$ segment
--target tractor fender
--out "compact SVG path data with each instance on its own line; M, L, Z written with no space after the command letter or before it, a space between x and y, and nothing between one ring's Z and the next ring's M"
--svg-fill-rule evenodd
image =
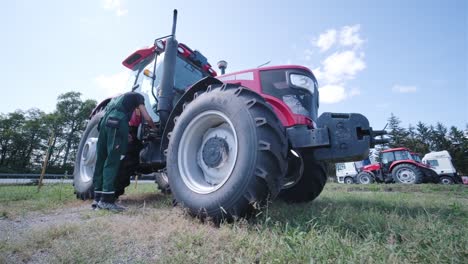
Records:
M174 107L170 114L166 125L165 126L162 138L161 147L161 153L164 154L164 150L166 150L168 146L169 142L169 136L168 138L169 133L173 130L175 125L174 118L181 114L185 103L193 100L195 93L206 90L210 85L217 84L222 84L223 82L213 77L208 76L204 78L197 82L188 89L187 90L178 101Z
M422 169L426 168L420 165L422 164L416 162L412 160L402 160L400 161L396 161L392 163L389 169L390 174L391 173L394 167L400 164L402 164L404 163L413 165L421 169Z
M89 116L89 119L91 119L95 114L99 112L107 106L107 104L113 99L110 97L102 101L94 108Z
M371 172L376 171L381 169L381 167L380 163L374 163L376 164L372 164L364 166L362 168L363 171Z
M393 162L389 170L389 173L392 173L394 167L400 164L409 164L415 166L423 173L425 182L438 182L439 176L435 171L424 165L415 161L411 160L403 160L401 161Z

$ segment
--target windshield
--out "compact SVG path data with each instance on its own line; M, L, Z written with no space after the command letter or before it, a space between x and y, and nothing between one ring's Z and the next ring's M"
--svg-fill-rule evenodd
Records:
M407 151L396 151L394 152L395 154L395 160L408 160L412 159L410 153Z
M157 57L156 72L155 71L154 90L153 87L153 79L142 73L145 69L153 73L154 69L154 59L140 71L134 71L129 80L129 87L133 87L132 79L134 81L138 74L138 80L135 82L140 85L135 91L143 95L145 99L145 105L150 115L154 121L158 121L160 117L156 114L157 104L157 99L154 97L158 96L160 83L162 78L163 70L164 53ZM207 75L203 73L203 72L181 58L178 55L176 59L174 88L177 92L174 98L174 104L178 100L181 94L189 87Z
M411 154L412 159L415 161L419 163L421 163L421 159L418 154L412 153L414 154Z
M176 60L175 73L175 80L174 85L175 89L180 91L184 91L193 84L206 76L203 72L198 69L178 56L177 56ZM155 88L159 86L162 76L163 70L163 66L164 54L158 57L158 62L156 72ZM153 71L153 67L154 63L152 63L146 67L152 71Z

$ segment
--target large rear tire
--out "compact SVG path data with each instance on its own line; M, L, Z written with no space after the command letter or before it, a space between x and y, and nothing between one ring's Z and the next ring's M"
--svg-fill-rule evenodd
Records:
M308 202L314 200L322 192L327 180L327 177L324 166L311 158L309 155L305 155L302 157L303 161L303 169L302 174L298 180L294 185L289 186L285 185L279 196L279 198L287 202L292 203L297 203Z
M170 139L167 155L167 165L169 181L173 195L178 203L188 208L191 214L196 215L202 218L209 217L215 220L227 219L246 216L253 209L264 203L267 199L276 197L281 189L287 166L287 143L284 129L272 109L260 95L246 88L236 85L211 85L207 91L195 94L193 101L186 104L180 116L176 117L174 130L169 134Z
M392 171L392 176L395 182L395 183L408 184L418 184L422 183L424 176L423 172L415 166L410 164L400 164L396 166L395 166Z
M97 140L99 133L97 127L104 113L102 110L93 116L88 123L80 141L76 157L74 169L74 179L73 184L77 198L83 200L94 198L93 177L97 156L96 151Z

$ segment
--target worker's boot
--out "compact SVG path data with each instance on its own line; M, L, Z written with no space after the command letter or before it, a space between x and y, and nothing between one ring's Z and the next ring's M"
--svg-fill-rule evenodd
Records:
M100 209L104 209L115 212L121 212L126 210L128 209L124 207L119 205L114 202L112 203L100 201L97 205L98 208Z
M98 209L98 204L101 199L101 195L102 196L100 192L95 192L94 197L94 199L91 205L93 211L94 210L98 210L99 208Z
M113 193L108 195L107 194L103 194L100 201L98 202L97 207L100 209L104 209L115 212L121 212L126 210L128 209L115 203L115 194Z

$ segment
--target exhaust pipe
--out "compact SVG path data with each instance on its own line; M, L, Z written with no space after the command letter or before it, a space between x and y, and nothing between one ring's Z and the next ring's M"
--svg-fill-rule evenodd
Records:
M176 31L177 15L177 11L175 8L173 15L172 35L166 40L165 54L165 58L163 64L163 71L161 79L160 88L160 93L158 105L157 112L160 118L161 131L163 131L167 123L168 119L173 107L172 103L174 96L174 91L175 69L178 43L175 36Z
M221 72L221 75L224 75L225 73L225 71L227 67L227 62L223 60L220 60L217 64L217 65Z

